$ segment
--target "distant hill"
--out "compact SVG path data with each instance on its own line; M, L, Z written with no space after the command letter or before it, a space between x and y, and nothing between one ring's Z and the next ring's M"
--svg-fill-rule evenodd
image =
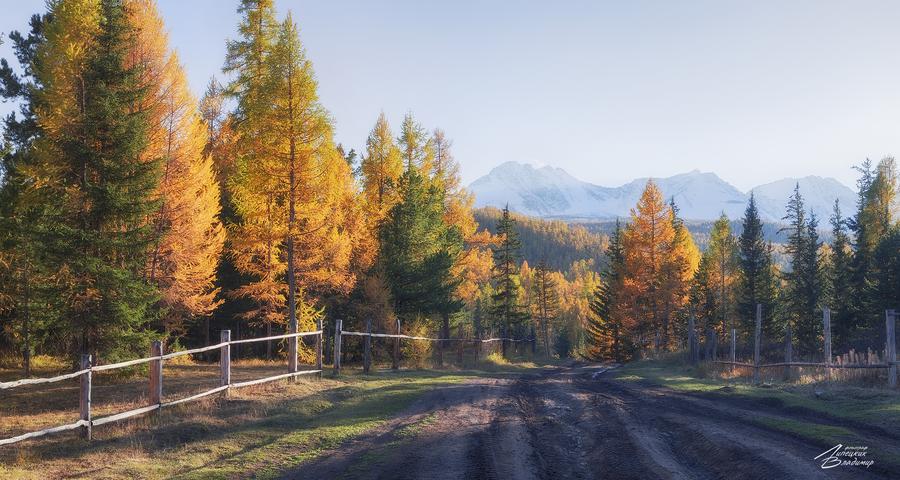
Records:
M500 208L508 204L511 210L530 216L578 221L582 220L594 221L626 217L637 202L648 179L640 178L619 187L603 187L579 180L561 169L547 166L539 168L516 162L506 162L496 167L488 174L472 182L468 188L475 194L477 207L491 206ZM713 173L696 171L665 178L653 178L667 198L674 197L682 217L688 220L707 221L716 219L723 211L732 219L741 218L749 198L749 192L742 192ZM771 222L779 222L784 215L785 206L795 184L799 183L808 207L824 220L830 214L835 198L839 199L845 212L851 212L856 196L852 190L832 178L810 176L798 179L787 178L751 189L757 197L762 219Z
M525 216L520 214L512 214L516 221L522 245L522 256L532 267L544 258L553 270L565 271L577 260L590 259L594 261L595 269L599 269L604 263L604 252L608 242L608 235L590 231L582 225L572 225L559 220L549 220ZM481 228L486 228L494 234L496 231L496 225L501 213L499 209L488 207L475 209L474 216Z

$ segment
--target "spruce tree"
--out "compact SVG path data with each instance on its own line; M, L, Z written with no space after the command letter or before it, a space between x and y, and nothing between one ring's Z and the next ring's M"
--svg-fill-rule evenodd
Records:
M515 220L511 218L508 206L505 206L496 227L496 233L501 242L493 250L494 263L493 270L493 279L495 286L495 292L492 296L493 307L491 312L495 320L499 324L502 337L509 337L514 329L527 319L527 312L523 309L519 296L519 251L521 246L515 224ZM506 341L502 345L502 353L506 357Z
M64 301L62 317L69 320L73 355L83 352L132 355L146 353L146 346L137 340L147 338L142 332L155 315L152 306L157 299L156 290L141 278L147 252L161 234L147 221L160 205L154 198L160 182L160 159L142 159L141 154L146 147L148 126L145 112L132 107L143 104L146 89L141 83L141 66L127 66L127 56L135 38L120 0L102 0L98 37L86 60L80 114L65 134L51 137L51 147L58 159L65 196L61 204L61 215L47 220L43 231L49 256L64 276L61 297Z
M771 315L774 310L775 300L775 280L772 269L771 247L764 239L762 222L759 215L754 194L752 193L742 221L742 232L738 241L739 251L739 274L737 284L736 313L743 332L746 336L752 335L755 323L756 307L758 303L763 305L764 320L762 326L764 334L768 337L775 333Z
M788 241L785 249L790 259L790 270L784 273L786 287L783 298L784 328L790 327L798 344L800 354L815 352L818 345L817 339L821 331L821 323L817 313L822 293L822 272L819 251L820 244L817 231L818 223L814 214L807 219L803 201L797 184L787 206L787 215L783 218L790 224L781 231L788 231Z
M625 276L625 252L622 238L623 234L619 219L612 234L606 251L607 263L601 274L601 282L595 290L590 305L591 314L586 323L586 331L588 338L588 356L596 361L610 359L620 362L627 360L631 354L623 302L623 288Z
M380 263L391 291L395 313L409 320L419 315L439 314L447 317L462 306L453 298L458 281L450 271L462 246L462 240L457 228L443 222L443 201L437 189L427 183L426 179L414 165L402 175L399 181L400 201L392 207L379 230L381 246Z
M835 346L842 349L848 345L852 334L858 326L857 316L853 315L852 308L853 285L852 280L852 254L849 237L846 230L846 221L842 216L839 201L835 200L833 213L829 220L832 230L832 242L830 246L831 253L826 269L826 299L827 305L832 311L832 321L833 341Z

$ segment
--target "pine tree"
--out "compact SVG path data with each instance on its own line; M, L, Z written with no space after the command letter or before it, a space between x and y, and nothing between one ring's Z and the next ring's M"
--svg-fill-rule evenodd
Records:
M853 291L851 264L852 260L852 253L849 237L846 230L846 221L842 216L839 201L835 200L833 213L830 219L832 230L832 242L830 246L830 256L827 266L826 299L828 306L832 311L832 325L834 344L840 348L847 347L852 334L858 327L857 318L851 311Z
M492 296L493 307L491 313L500 328L502 337L509 337L514 329L527 319L527 314L522 307L519 290L519 250L521 246L515 224L515 220L511 218L508 206L503 209L496 227L496 233L500 239L499 244L493 248L494 267L493 274L493 280L495 292ZM506 341L502 345L502 353L506 357Z
M552 277L551 272L545 261L540 261L537 266L534 273L534 281L532 286L535 303L535 318L537 321L539 330L542 336L546 356L550 359L550 338L551 326L556 320L559 313L560 303L559 295L557 290L558 286L556 282Z
M763 333L767 337L775 334L774 324L771 320L775 305L775 278L773 274L771 247L764 239L762 222L759 215L754 194L752 193L742 221L742 231L738 241L739 268L736 286L736 304L735 313L743 334L749 339L754 333L757 304L763 304L762 311L765 317L762 326Z

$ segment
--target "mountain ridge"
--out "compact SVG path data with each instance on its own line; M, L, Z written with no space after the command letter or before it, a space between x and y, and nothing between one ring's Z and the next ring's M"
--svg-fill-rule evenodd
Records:
M475 207L491 206L501 208L508 204L510 209L523 214L545 218L601 220L627 216L636 203L649 177L637 178L618 187L607 187L580 180L561 168L549 166L535 167L529 164L511 161L499 165L469 185L469 189L475 196ZM667 177L652 177L667 198L674 198L682 217L691 220L714 220L723 212L731 219L741 218L752 191L755 195L761 216L765 221L776 222L781 221L788 198L793 192L794 185L799 184L807 209L812 211L821 219L830 216L835 198L839 200L845 213L853 209L856 193L833 178L812 175L799 178L785 178L757 186L746 192L741 191L712 172L696 170Z

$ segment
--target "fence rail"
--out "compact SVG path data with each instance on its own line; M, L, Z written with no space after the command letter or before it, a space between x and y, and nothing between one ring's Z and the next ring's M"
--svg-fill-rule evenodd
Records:
M730 356L730 361L712 359L711 363L751 368L753 369L753 383L760 383L759 370L765 368L815 367L825 369L827 378L831 380L831 371L841 369L888 369L887 379L889 388L896 388L898 367L896 344L896 323L897 311L892 309L885 310L885 327L886 337L883 362L873 363L845 363L840 361L835 363L832 356L831 333L831 312L827 307L823 309L823 350L825 354L825 362L805 362L793 361L793 351L791 339L791 331L789 327L786 332L785 347L785 361L781 362L764 364L760 362L760 344L762 313L762 305L757 305L755 326L753 362L741 362L736 360L736 329L731 329ZM688 340L687 338L689 361L696 364L699 360L699 342L693 317L689 317Z
M448 342L457 342L458 349L457 354L460 362L462 362L463 354L463 344L472 343L479 345L475 352L476 363L482 345L493 342L528 343L532 345L532 352L535 348L535 338L533 332L531 337L522 339L500 337L484 339L470 338L463 338L460 329L460 335L456 338L446 338L415 336L401 334L401 327L399 319L397 321L395 334L381 333L375 333L371 331L371 321L366 321L366 332L343 330L343 323L339 318L335 323L334 352L334 361L333 366L335 374L340 374L341 366L341 348L343 336L353 336L362 337L364 342L363 370L366 374L370 373L372 360L371 343L373 338L393 339L394 343L392 363L392 369L398 369L400 357L400 340L412 340L438 342L438 364L443 365L444 344Z
M31 432L0 440L0 446L8 445L22 441L46 435L80 428L82 437L90 440L92 427L114 422L142 415L168 407L194 401L221 392L226 392L230 389L255 385L302 375L322 374L322 330L320 322L317 330L265 337L237 340L230 340L230 330L222 330L220 343L199 348L163 354L162 342L154 342L151 349L151 356L107 365L91 365L91 355L83 355L81 369L71 373L45 378L32 378L0 383L0 390L10 389L22 386L52 383L80 377L79 397L80 401L80 419L76 422ZM296 342L299 337L316 336L316 369L296 371L296 362L290 363L288 373L242 382L231 383L230 358L230 345L286 339ZM91 419L91 394L92 372L98 372L124 368L150 362L150 405L95 419ZM166 360L182 356L205 352L220 349L220 386L187 397L165 402L161 401L162 387L162 364Z

